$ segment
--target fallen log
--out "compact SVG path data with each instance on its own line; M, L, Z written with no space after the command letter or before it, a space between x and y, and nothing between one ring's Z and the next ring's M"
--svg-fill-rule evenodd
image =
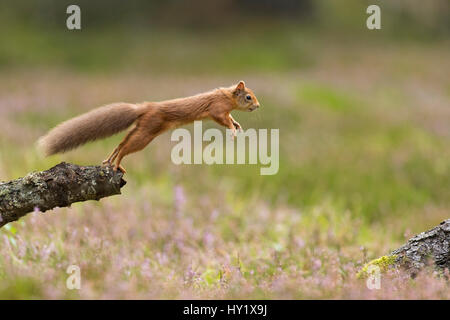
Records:
M427 266L431 266L437 270L450 270L450 219L447 219L435 227L427 231L421 233L408 240L406 244L391 252L390 254L371 261L364 266L358 274L358 278L367 276L368 271L372 265L379 266L382 272L390 268L399 267L404 269L414 276Z
M450 270L450 219L447 219L439 224L439 225L427 231L421 233L408 240L406 244L392 252L391 255L396 257L395 263L400 264L413 272L419 271L421 269L431 263L437 268L442 269L446 268Z
M71 205L72 203L91 200L96 200L121 193L121 188L127 183L123 178L123 173L119 171L114 171L112 167L92 166L80 166L63 162L46 171L29 173L25 177L7 182L0 182L0 228L6 224L19 219L28 213L37 210L43 212L58 207L66 207Z

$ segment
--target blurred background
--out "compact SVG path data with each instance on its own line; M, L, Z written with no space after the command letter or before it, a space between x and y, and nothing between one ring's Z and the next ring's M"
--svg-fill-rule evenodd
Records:
M173 165L170 160L170 132L159 137L143 151L124 159L128 182L121 196L104 199L99 203L78 204L43 214L36 212L0 230L0 298L399 298L448 298L448 287L427 277L418 280L414 292L400 283L373 293L353 276L360 265L401 245L409 237L450 217L450 3L446 0L417 1L301 0L87 1L44 0L0 2L0 180L5 181L24 176L30 171L45 170L62 161L85 165L100 164L125 134L87 145L67 154L44 158L35 149L35 141L57 123L106 103L154 101L190 95L243 80L255 91L262 107L254 113L233 113L244 128L280 129L280 170L275 176L259 176L260 165ZM82 267L82 290L66 290L66 269L71 263ZM81 7L81 30L66 29L66 7L72 3ZM366 29L367 7L372 3L381 7L381 30ZM207 121L205 127L218 127Z

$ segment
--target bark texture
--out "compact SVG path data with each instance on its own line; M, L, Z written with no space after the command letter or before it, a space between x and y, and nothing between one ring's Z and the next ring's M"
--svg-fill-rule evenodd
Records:
M90 166L80 166L63 162L48 170L40 172L33 172L22 178L8 182L0 182L0 228L8 223L19 219L36 208L43 212L58 207L65 207L77 202L91 200L98 200L104 197L120 194L120 189L127 183L122 179L123 175L120 171L113 171L112 167Z
M442 269L450 269L450 219L447 219L432 229L421 233L413 237L404 245L391 253L390 256L395 257L395 263L407 268L414 274L427 265L434 263L435 267Z

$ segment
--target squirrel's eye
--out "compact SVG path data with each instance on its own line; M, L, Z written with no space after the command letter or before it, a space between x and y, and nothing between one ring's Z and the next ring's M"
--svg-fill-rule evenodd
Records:
M246 99L249 100L251 100L252 99L250 95L246 95Z

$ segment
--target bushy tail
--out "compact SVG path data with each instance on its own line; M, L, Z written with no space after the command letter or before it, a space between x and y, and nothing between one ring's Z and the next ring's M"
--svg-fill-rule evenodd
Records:
M130 126L145 112L145 108L139 105L124 103L115 103L98 108L74 118L66 121L60 124L54 128L44 136L39 139L38 143L39 147L47 156L68 151L86 143L92 141L110 136L126 129Z

